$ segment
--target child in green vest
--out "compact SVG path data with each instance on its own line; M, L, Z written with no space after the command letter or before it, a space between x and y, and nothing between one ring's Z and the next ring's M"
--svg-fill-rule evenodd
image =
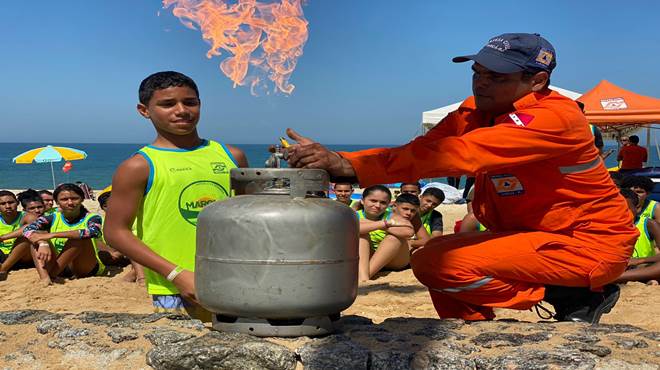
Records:
M12 230L4 234L0 231L0 246L6 243L10 250L3 262L1 257L2 266L0 264L0 280L6 279L9 271L17 264L24 266L28 266L32 265L32 257L30 253L31 242L23 237L23 230L25 226L33 222L44 213L45 209L44 203L38 192L32 189L29 189L18 194L16 198L23 208L22 216L19 218L19 222L11 227L7 227L4 223L4 217L1 221L0 230ZM0 255L4 255L4 250Z
M649 197L650 196L655 184L650 178L643 176L636 176L633 175L624 177L621 184L621 188L629 189L636 193L639 199L639 203L637 209L637 213L642 216L655 220L656 222L660 222L660 212L656 212L657 202Z
M230 168L249 166L242 150L200 138L197 131L201 105L197 87L192 79L180 73L169 71L152 74L140 83L137 109L140 115L151 121L157 135L155 140L120 165L113 178L112 192L106 217L105 233L108 243L131 259L144 266L148 290L157 311L186 311L194 317L209 319L209 315L198 306L195 291L194 271L196 243L195 239L197 216L205 205L229 196L230 186ZM131 231L135 221L138 236Z

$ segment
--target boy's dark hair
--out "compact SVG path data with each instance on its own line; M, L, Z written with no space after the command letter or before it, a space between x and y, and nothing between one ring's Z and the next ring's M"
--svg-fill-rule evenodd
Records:
M639 142L639 137L636 135L633 135L629 136L629 142L631 143L638 144Z
M389 197L390 200L392 196L390 189L383 185L378 184L380 185L375 185L368 187L363 191L362 195L362 199L366 198L367 196L376 191L381 191L387 193Z
M408 193L403 193L398 196L395 201L396 204L407 203L411 204L418 207L420 206L420 202L418 197L412 194Z
M100 207L104 207L107 203L107 202L111 195L111 191L107 191L98 196L98 198L97 199Z
M181 87L183 86L188 87L194 90L199 99L199 92L196 84L191 78L181 73L173 71L161 71L153 74L144 79L139 86L139 102L147 106L155 91L172 87Z
M432 187L428 187L422 194L421 197L428 196L432 196L436 197L439 201L441 203L445 200L445 196L444 192L440 189Z
M335 184L334 182L333 188L337 186L338 185L347 185L351 187L352 189L353 185L353 184L349 182L336 182Z
M622 186L622 182L625 177L626 176L617 171L610 171L609 174L611 178L617 187L621 188Z
M400 188L404 188L402 187L409 185L416 186L421 192L421 187L419 183L420 182L412 182L410 183L401 183Z
M0 197L6 196L10 196L14 198L15 199L17 199L15 194L13 192L6 190L0 190Z
M654 187L654 182L650 178L643 176L630 175L625 177L622 181L621 186L623 188L628 188L637 187L642 189L648 193L651 193Z
M48 190L44 190L46 189L38 191L39 196L40 195L47 194L53 196L53 193Z
M634 206L637 207L639 204L639 198L637 194L633 191L628 188L622 188L621 190L620 188L620 193L624 198L632 200Z
M27 189L17 195L17 198L23 208L26 208L29 203L34 202L38 202L43 204L43 201L38 192L32 189Z

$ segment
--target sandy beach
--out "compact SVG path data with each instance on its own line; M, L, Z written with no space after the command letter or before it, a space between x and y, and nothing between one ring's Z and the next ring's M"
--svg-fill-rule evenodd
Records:
M145 287L123 281L122 277L126 272L119 268L110 268L111 276L86 278L78 280L68 280L63 284L40 287L35 269L26 269L11 272L8 280L0 283L0 311L11 311L27 309L45 310L53 313L74 314L87 311L115 313L147 314L153 312ZM355 302L343 315L355 315L369 318L376 324L384 322L387 318L437 318L425 287L418 283L409 269L398 272L385 272L359 289L359 294ZM660 287L633 283L622 286L622 297L611 313L603 317L602 323L631 324L650 331L660 331L660 322L657 318L660 314ZM22 331L0 324L0 332L5 332L8 339L2 345L7 354L26 348L26 343L43 341L42 336L31 329ZM442 205L438 208L444 216L445 232L450 233L455 221L465 214L465 205ZM541 321L532 311L497 310L498 319L511 319L533 322ZM60 350L43 346L40 360L45 363L60 364L63 357ZM150 344L142 338L128 343L124 348L148 348ZM124 364L140 367L145 366L144 356L138 356ZM85 201L89 209L96 210L96 202ZM416 323L411 319L411 330ZM63 368L54 364L53 368Z

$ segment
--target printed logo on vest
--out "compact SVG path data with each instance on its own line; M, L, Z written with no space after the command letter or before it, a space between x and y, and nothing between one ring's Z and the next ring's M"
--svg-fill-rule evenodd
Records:
M194 226L197 226L197 218L199 214L205 206L214 202L219 199L222 199L228 196L226 189L217 183L212 181L196 181L186 186L180 193L178 204L180 213L184 220Z
M501 196L512 196L519 195L524 193L524 189L521 183L515 176L508 174L503 174L501 175L495 175L490 177L493 184L496 192Z
M224 174L228 173L227 167L225 163L223 162L211 162L210 165L211 163L212 172L215 174Z

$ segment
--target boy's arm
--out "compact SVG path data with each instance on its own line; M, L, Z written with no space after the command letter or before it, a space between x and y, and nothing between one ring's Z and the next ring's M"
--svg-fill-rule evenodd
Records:
M637 268L628 270L623 273L614 283L621 283L629 281L637 281L644 282L649 280L660 279L660 263L657 262L649 266Z
M416 234L417 238L413 240L409 240L408 242L411 248L415 249L423 246L429 241L431 237L427 231L424 227L420 217L417 213L413 219L412 224Z
M30 213L26 213L21 222L22 226L16 230L12 232L2 235L0 235L0 242L1 242L5 240L17 238L23 236L23 231L27 225L32 223L36 221L37 217Z
M132 260L164 276L168 276L176 266L154 252L135 236L131 229L145 190L149 174L149 164L141 155L135 155L122 163L114 174L112 184L112 195L109 200L109 206L104 227L106 241L116 249ZM196 302L194 287L194 276L192 272L183 270L173 281L182 296L188 300Z
M249 167L248 160L245 154L242 150L230 145L226 145L227 149L229 149L230 152L236 161L238 166L238 167L245 168Z

